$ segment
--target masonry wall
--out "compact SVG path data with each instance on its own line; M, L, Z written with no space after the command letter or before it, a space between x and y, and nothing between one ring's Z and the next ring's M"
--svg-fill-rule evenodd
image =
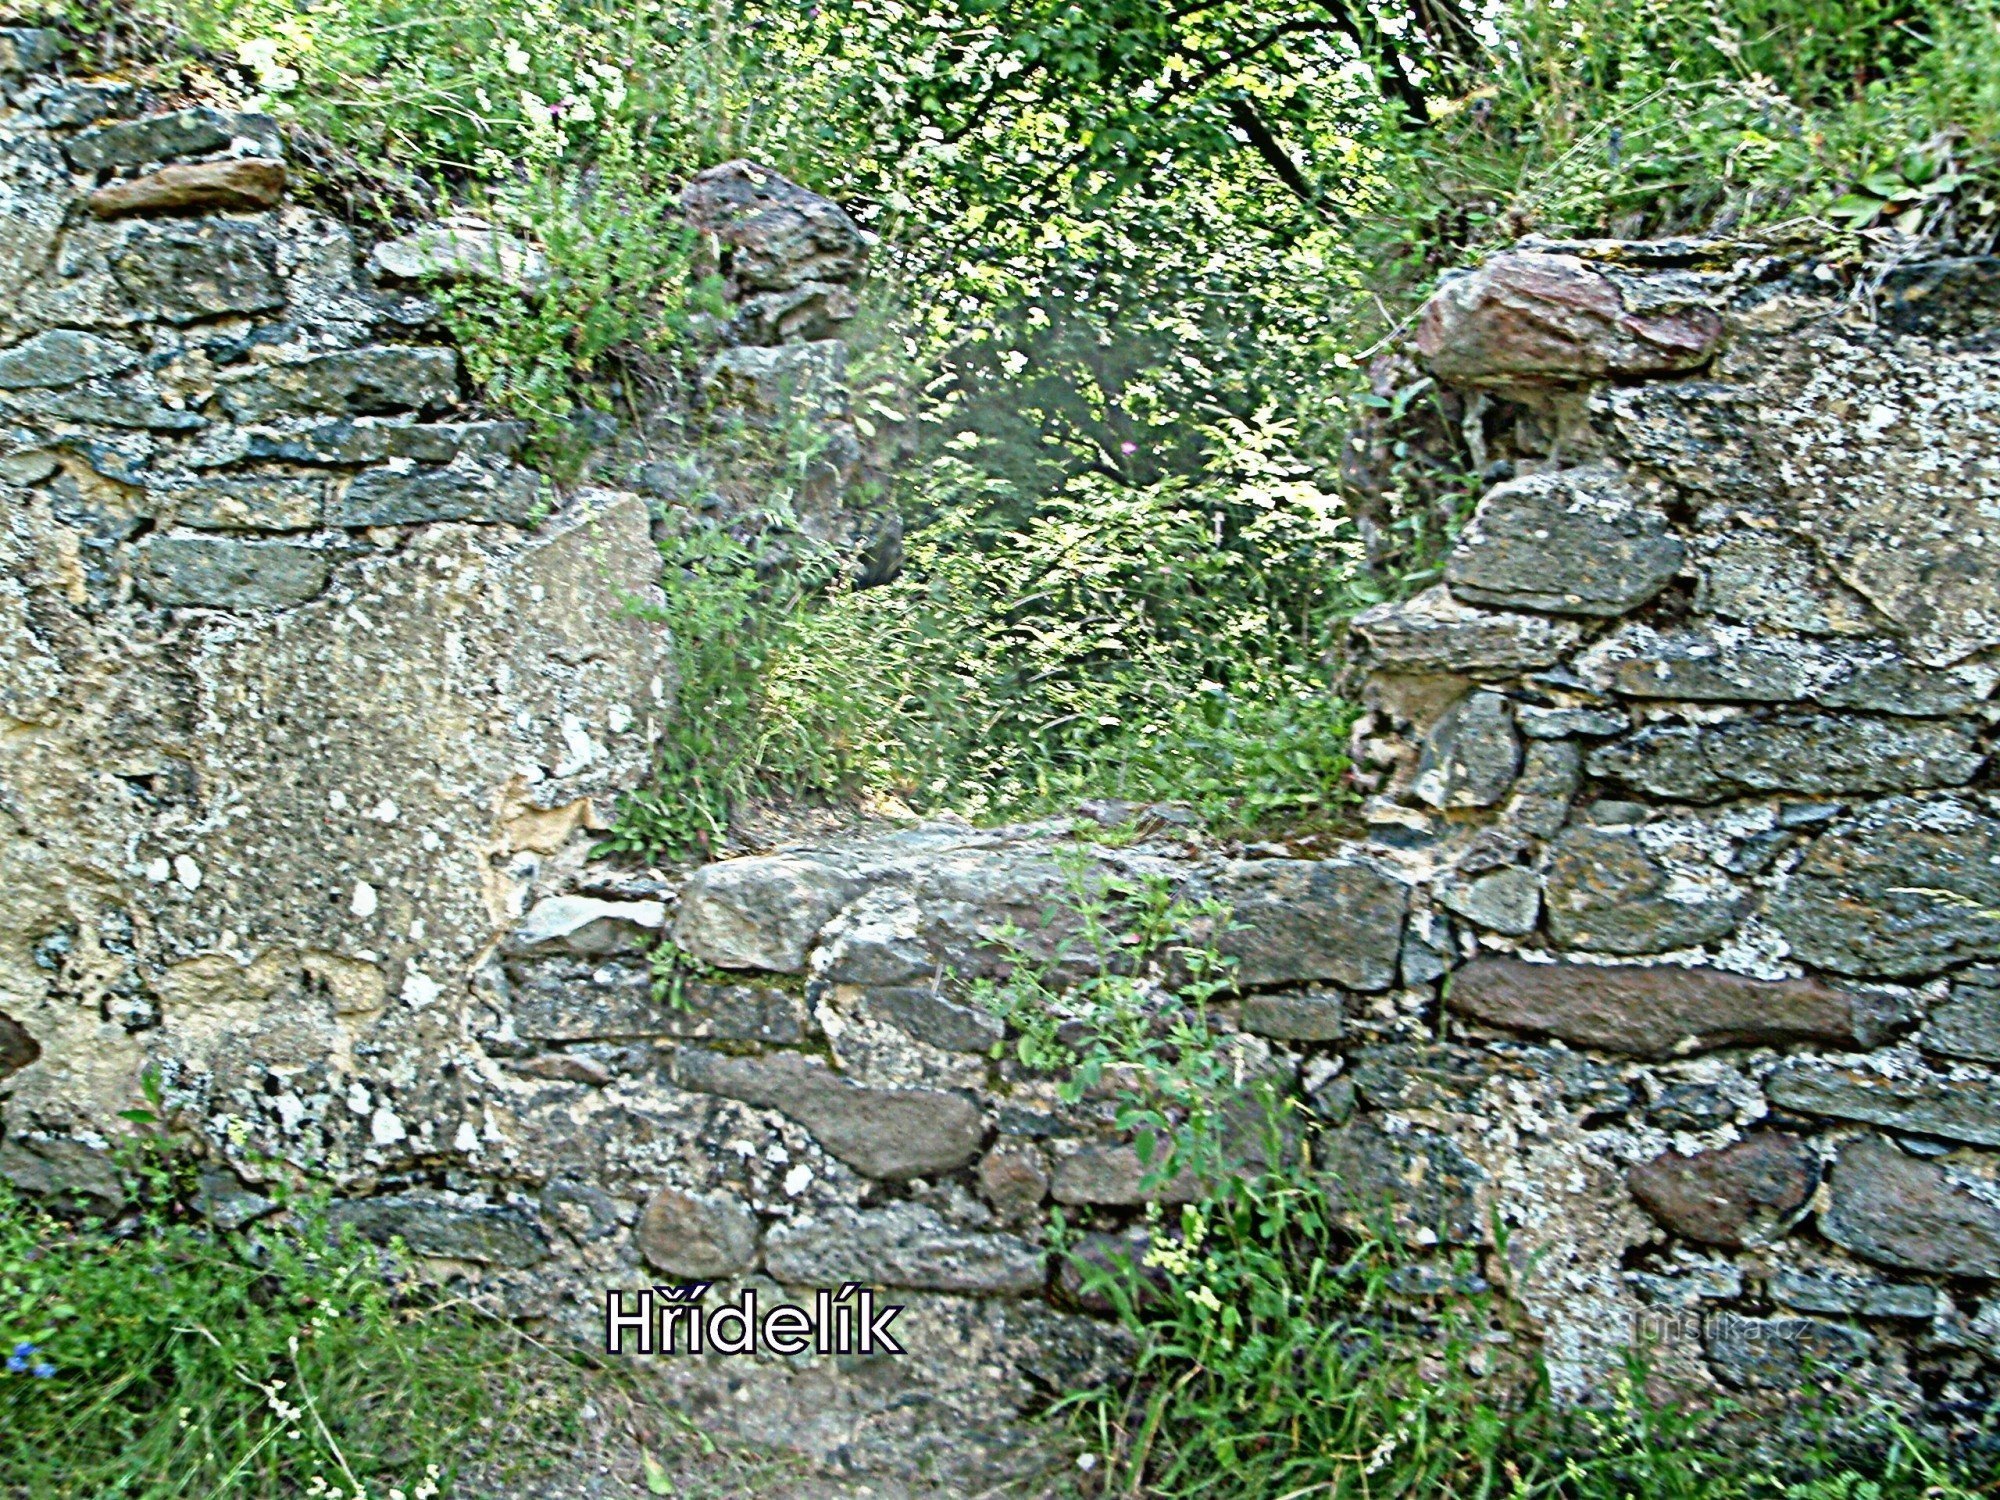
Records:
M1054 1205L1110 1249L1140 1244L1144 1172L1101 1097L1073 1105L993 1052L1005 1031L962 993L1012 923L1055 952L1070 855L1231 903L1242 996L1226 1012L1243 1071L1280 1079L1316 1161L1353 1206L1389 1201L1415 1240L1473 1247L1569 1399L1603 1393L1636 1329L1666 1330L1665 1373L1775 1410L1834 1369L1947 1426L1988 1399L2000 1338L2000 822L1987 771L2000 604L1988 550L2000 499L2000 267L1926 265L1857 291L1839 268L1745 244L1526 244L1445 285L1414 342L1486 479L1438 584L1355 620L1363 832L1337 846L1219 845L1157 808L985 831L946 821L722 861L682 876L590 859L611 796L641 782L673 695L656 629L617 605L652 586L649 498L709 482L697 458L654 455L566 493L518 462L521 429L470 410L457 357L417 284L445 269L534 277L533 254L476 226L379 247L284 196L283 142L270 122L64 78L42 33L4 32L0 136L0 1173L30 1192L103 1202L119 1189L106 1149L149 1066L210 1151L210 1211L228 1225L267 1215L272 1155L335 1178L346 1218L522 1316L591 1337L606 1289L670 1277L790 1289L871 1281L907 1297L904 1360L678 1361L668 1372L705 1428L805 1455L831 1483L1036 1490L1064 1459L1020 1421L1051 1394L1115 1372L1128 1350L1041 1248ZM863 246L837 209L737 163L688 201L727 249L738 312L708 382L754 412L807 394L841 437L840 343ZM866 534L839 497L863 460L837 440L814 525L834 540ZM716 972L658 999L648 955L665 934ZM1116 848L1090 832L1132 813L1143 835Z

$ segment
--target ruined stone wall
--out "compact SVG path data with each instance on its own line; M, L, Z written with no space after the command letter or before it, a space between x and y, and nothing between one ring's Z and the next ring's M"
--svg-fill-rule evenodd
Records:
M651 584L646 501L618 487L562 492L517 462L520 429L469 414L456 351L404 275L430 275L465 242L358 245L352 230L283 199L283 144L268 121L209 109L162 110L123 84L69 83L42 33L0 33L0 1173L30 1192L103 1200L119 1189L106 1147L154 1067L178 1119L208 1143L210 1211L256 1219L276 1156L332 1177L365 1233L399 1236L516 1315L595 1337L605 1291L672 1277L772 1293L860 1280L897 1290L904 1358L673 1361L666 1374L717 1437L803 1455L826 1477L901 1494L1044 1488L1062 1460L1020 1425L1043 1400L1115 1371L1124 1350L1050 1263L1041 1234L1053 1205L1099 1249L1135 1242L1145 1194L1138 1154L1111 1121L994 1053L1006 1034L963 984L998 969L1011 924L1054 953L1079 852L1099 874L1157 876L1230 905L1242 996L1225 1008L1244 1074L1276 1075L1296 1104L1315 1161L1356 1206L1388 1201L1416 1242L1473 1246L1571 1398L1601 1393L1635 1331L1664 1329L1667 1373L1756 1402L1783 1404L1811 1365L1864 1370L1872 1389L1947 1422L1992 1394L2000 1349L2000 812L1985 789L2000 587L1986 553L2000 502L2000 269L1979 262L1902 273L1870 305L1810 259L1729 246L1523 246L1448 284L1426 313L1418 353L1487 475L1440 583L1355 621L1365 833L1336 846L1228 845L1188 830L1170 810L1097 809L1091 817L977 831L946 821L720 861L682 877L589 858L616 791L639 784L672 702L656 629L618 606ZM689 210L715 214L739 306L713 385L756 409L821 400L839 427L840 324L859 270L851 224L780 203L782 255L728 241L738 211L755 215L786 187L735 166ZM666 1001L649 955L670 934L704 966ZM684 500L701 461L638 465L639 486ZM834 443L821 529L851 532ZM1092 831L1136 811L1140 837Z

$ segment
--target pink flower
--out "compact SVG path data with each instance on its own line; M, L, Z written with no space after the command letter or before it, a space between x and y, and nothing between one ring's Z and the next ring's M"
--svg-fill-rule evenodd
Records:
M1120 450L1121 454L1129 456L1137 452L1137 443L1130 441L1126 441L1120 444Z

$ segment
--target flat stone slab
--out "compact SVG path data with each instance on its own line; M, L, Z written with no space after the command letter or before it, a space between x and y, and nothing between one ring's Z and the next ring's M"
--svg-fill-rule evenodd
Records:
M327 1217L334 1226L351 1226L365 1238L384 1245L397 1238L418 1254L523 1269L546 1259L551 1251L547 1237L532 1215L523 1210L495 1205L463 1205L433 1194L416 1192L385 1197L348 1200L334 1204Z
M1581 640L1580 627L1575 622L1474 608L1458 600L1442 585L1436 585L1405 602L1376 604L1356 615L1351 624L1373 662L1383 669L1419 672L1455 672L1533 670L1553 666Z
M0 389L18 390L66 387L102 376L118 374L139 364L139 354L125 345L85 332L61 329L44 332L0 352Z
M1831 1069L1807 1061L1785 1063L1766 1080L1765 1092L1772 1103L1797 1113L1868 1123L1910 1133L1981 1145L2000 1145L2000 1081L1931 1076L1895 1077L1859 1070Z
M1882 794L1964 785L1986 760L1973 726L1944 721L1900 721L1842 715L1781 714L1705 725L1656 724L1592 752L1586 764L1591 773L1660 798L1700 803L1773 792L1793 792L1810 795Z
M1510 480L1488 491L1448 557L1445 576L1453 595L1466 602L1584 617L1615 617L1638 607L1659 592L1680 569L1686 551L1656 503L1614 467L1597 465Z
M1349 857L1323 860L1280 859L1231 862L1215 880L1215 895L1231 907L1233 927L1215 938L1218 950L1238 961L1233 976L1239 986L1252 987L1305 982L1329 982L1357 991L1382 991L1394 984L1409 897L1406 885L1367 858Z
M1820 1229L1831 1240L1864 1259L1890 1267L1944 1274L2000 1279L2000 1209L1955 1183L1941 1166L1910 1157L1879 1137L1850 1142L1841 1152L1830 1174L1830 1204L1819 1216Z
M962 1294L1015 1295L1039 1291L1045 1280L1045 1255L1039 1247L1015 1235L954 1230L932 1208L901 1202L879 1210L830 1209L772 1227L765 1242L765 1268L772 1277L786 1285L836 1288L848 1282Z
M283 162L256 158L239 158L230 160L169 165L134 179L109 184L92 192L85 201L90 213L105 219L137 215L210 211L256 211L274 207L283 197L287 172Z
M1455 972L1445 1003L1453 1012L1496 1027L1558 1037L1574 1044L1642 1057L1664 1058L1723 1047L1808 1041L1867 1046L1881 1039L1882 1028L1873 999L1814 980L1763 980L1701 967L1544 963L1488 954Z
M1634 955L1669 952L1716 941L1733 931L1741 915L1740 898L1721 885L1712 891L1685 890L1632 832L1575 825L1564 830L1553 843L1544 877L1544 912L1549 933L1560 946L1607 954Z
M350 351L336 351L282 364L261 365L245 376L221 386L218 392L225 410L237 421L253 422L289 414L343 414L356 415L442 410L458 403L458 364L456 350L426 346L385 345Z
M296 543L242 540L223 536L154 535L145 539L136 550L134 574L138 591L153 604L240 610L282 608L306 602L324 591L331 573L328 553Z

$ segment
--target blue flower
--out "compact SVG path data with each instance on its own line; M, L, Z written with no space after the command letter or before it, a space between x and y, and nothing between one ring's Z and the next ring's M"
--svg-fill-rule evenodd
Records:
M46 1379L52 1377L57 1373L54 1366L46 1362L38 1362L32 1369L31 1374L36 1378Z
M27 1372L30 1368L31 1358L36 1352L36 1346L27 1342L21 1342L16 1345L7 1360L5 1367L8 1373L18 1374Z

